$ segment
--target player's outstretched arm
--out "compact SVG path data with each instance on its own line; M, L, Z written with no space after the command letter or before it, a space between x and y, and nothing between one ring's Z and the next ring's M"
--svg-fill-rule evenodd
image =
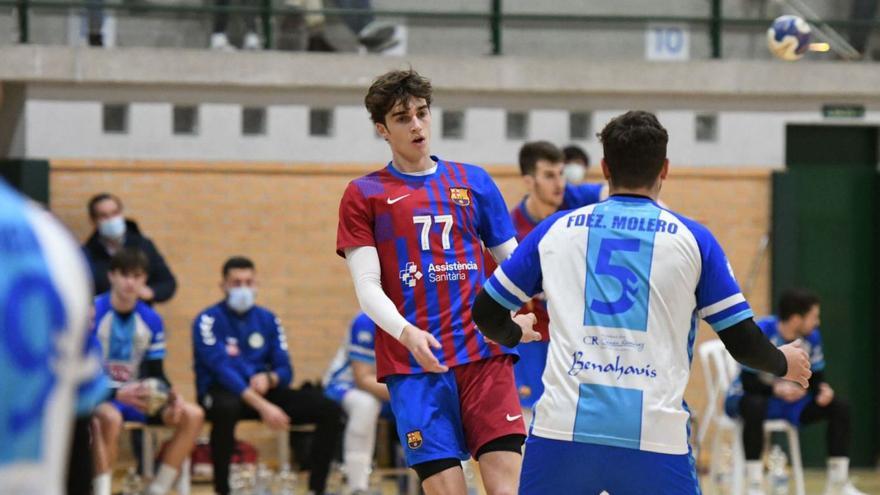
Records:
M537 318L532 313L510 317L510 311L492 298L485 290L481 290L475 300L472 312L474 320L479 330L490 340L507 347L513 347L520 343L536 341L542 338L533 328Z
M811 375L809 358L797 342L776 348L767 338L751 318L747 319L719 332L719 336L727 349L735 360L750 368L771 373L797 383L805 388L809 387L809 379Z

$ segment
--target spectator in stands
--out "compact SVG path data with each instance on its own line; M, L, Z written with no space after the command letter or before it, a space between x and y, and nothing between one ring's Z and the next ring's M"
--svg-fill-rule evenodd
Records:
M108 277L108 269L111 257L125 246L139 249L147 256L149 263L149 271L146 284L141 287L140 299L150 304L168 301L174 294L176 289L176 280L162 256L152 241L141 233L137 223L123 216L123 204L117 196L107 193L100 193L91 198L88 204L88 214L95 230L82 247L91 269L96 295L110 290L110 283Z
M779 346L798 340L810 357L812 374L808 390L792 382L745 368L731 387L725 405L726 412L733 417L741 417L743 421L743 441L745 453L748 495L763 495L763 464L761 458L764 442L763 422L767 419L784 419L796 426L827 420L828 473L826 495L865 495L851 484L849 477L850 408L848 402L836 394L830 385L825 382L825 362L819 329L820 317L820 300L814 293L800 289L783 292L778 303L778 315L760 319L757 324L772 343Z
M359 313L352 322L345 341L336 354L324 378L325 394L342 406L348 416L343 443L343 459L348 488L352 494L366 494L376 439L376 427L379 416L393 418L390 406L390 398L387 386L383 383L378 382L376 373L375 340L376 326L365 313Z
M396 46L401 41L397 35L397 26L387 22L376 20L372 13L372 5L370 0L284 0L284 5L299 12L283 16L281 23L278 48L285 50L301 50L339 52L359 52L366 51L378 53ZM319 11L326 8L354 11L343 15L325 15Z
M383 21L377 20L372 13L372 0L324 0L333 4L338 8L352 10L358 10L362 12L343 15L342 20L357 37L359 42L370 52L378 53L397 45L400 41L395 37L396 25Z
M260 419L272 429L287 430L291 424L316 423L315 437L312 446L312 471L309 480L309 489L318 495L324 492L330 463L342 428L342 410L318 388L290 389L293 371L290 361L285 332L278 318L266 308L255 305L256 272L254 263L247 258L235 256L223 264L221 285L226 299L200 312L193 324L193 349L198 398L213 425L210 436L210 442L213 460L215 493L229 495L228 475L230 459L233 451L235 426L239 419Z
M225 50L232 50L235 48L230 42L227 33L227 28L229 17L229 13L224 10L214 13L214 22L213 33L210 40L210 45L212 49ZM257 33L257 16L253 13L245 13L243 16L246 31L242 43L242 47L246 50L257 50L261 49L262 45L260 37ZM230 0L215 0L215 6L219 8L227 8L230 4ZM242 1L241 4L247 6L252 7L255 2L248 2Z
M103 6L104 0L88 0L87 5L87 10L88 44L91 46L96 46L100 47L104 46L103 32L104 16Z
M562 149L565 164L563 172L567 182L576 184L583 181L587 170L590 165L590 161L589 156L584 149L576 145L568 145Z

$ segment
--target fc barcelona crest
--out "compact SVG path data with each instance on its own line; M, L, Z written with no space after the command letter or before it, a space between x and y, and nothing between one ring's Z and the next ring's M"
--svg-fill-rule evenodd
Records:
M414 450L420 448L423 442L422 435L420 430L415 430L407 433L407 443L409 448Z
M469 195L469 189L460 187L450 187L450 199L457 205L466 207L470 205L471 203Z

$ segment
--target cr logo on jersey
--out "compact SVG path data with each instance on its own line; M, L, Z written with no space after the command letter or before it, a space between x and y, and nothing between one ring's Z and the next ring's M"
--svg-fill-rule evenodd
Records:
M414 450L420 448L423 442L422 435L420 430L415 430L407 433L407 444L409 448Z
M457 205L466 207L470 205L471 203L469 195L469 188L450 187L450 199Z

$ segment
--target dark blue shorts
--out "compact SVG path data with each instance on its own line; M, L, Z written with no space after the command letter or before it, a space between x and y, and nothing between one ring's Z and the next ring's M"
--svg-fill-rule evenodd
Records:
M527 439L520 482L519 495L571 494L596 495L606 490L610 495L639 495L652 494L675 495L700 495L700 489L692 453L678 455L657 453L625 448L587 443L547 439L532 435Z

